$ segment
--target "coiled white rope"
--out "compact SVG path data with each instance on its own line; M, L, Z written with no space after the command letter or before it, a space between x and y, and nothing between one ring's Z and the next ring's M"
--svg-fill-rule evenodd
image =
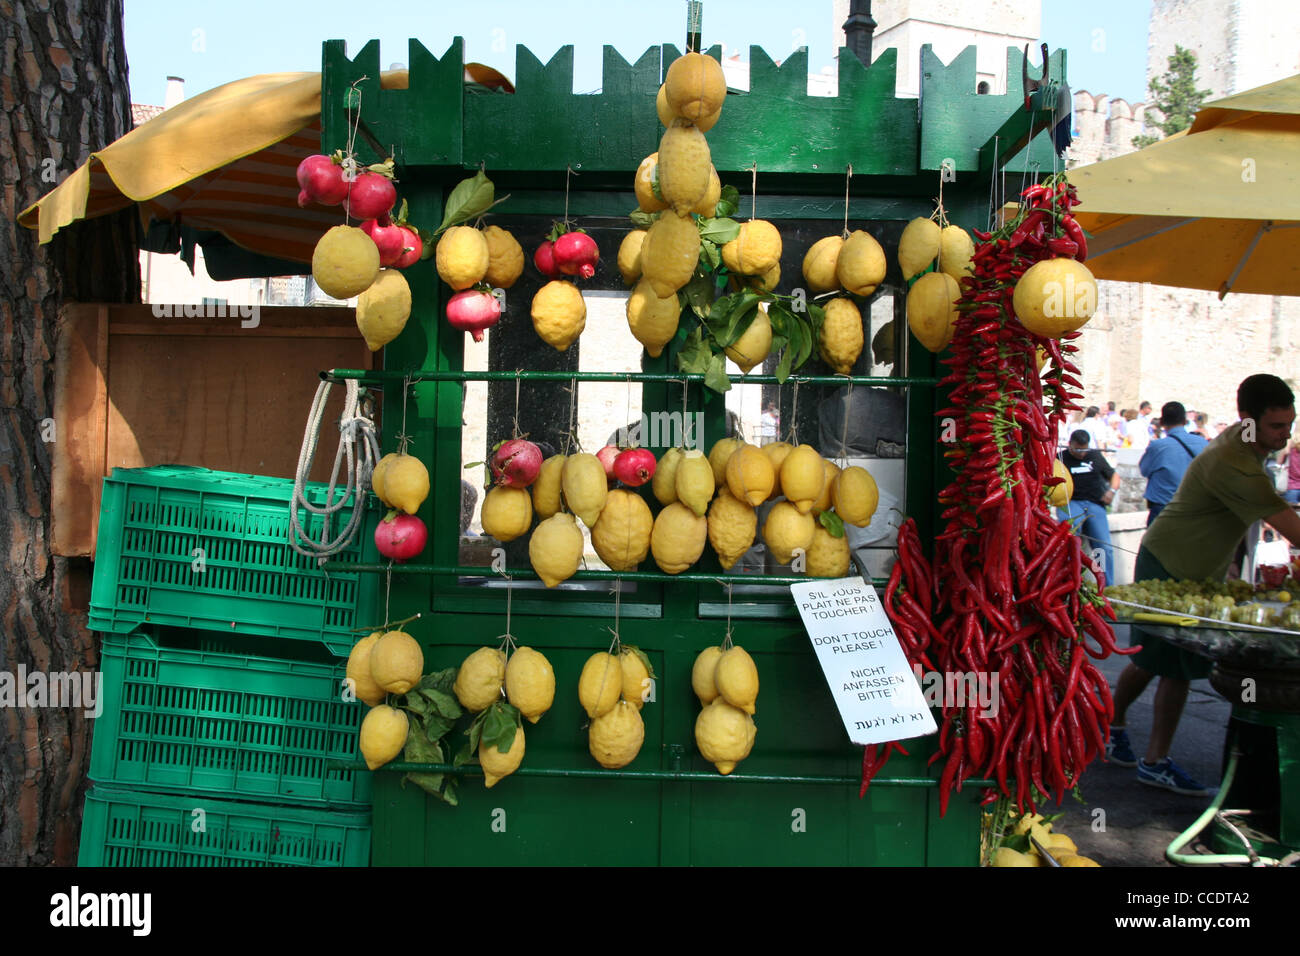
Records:
M315 558L322 564L331 556L349 547L360 529L365 513L363 497L380 454L374 424L360 406L359 383L348 379L343 410L339 420L340 439L323 505L315 505L305 497L305 487L314 463L320 425L333 383L324 381L319 384L309 415L295 475L293 494L290 506L290 545L298 554ZM304 530L298 514L301 508L323 517L319 541L311 539ZM337 537L330 538L331 519L344 508L350 497L354 500L347 523ZM340 487L340 468L346 455L345 483ZM342 492L336 499L336 489Z

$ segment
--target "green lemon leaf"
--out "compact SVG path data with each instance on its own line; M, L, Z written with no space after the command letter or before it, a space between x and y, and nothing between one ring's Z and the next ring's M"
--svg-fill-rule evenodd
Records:
M629 214L629 218L637 227L647 228L653 224L659 217L659 213L652 213L637 209Z
M739 193L735 186L726 185L722 187L719 202L714 212L714 216L718 218L725 218L734 215L739 207Z
M831 510L819 512L818 519L821 525L835 538L842 538L846 535L843 520Z
M731 386L730 380L726 373L724 356L716 352L712 357L706 372L705 385L716 392L723 393L727 392Z
M423 715L427 713L429 708L428 702L422 694L413 691L405 696L404 708L416 714Z
M758 313L758 305L755 301L743 310L739 309L733 310L724 331L717 336L718 343L725 348L735 343L747 330Z
M647 669L648 674L652 679L656 677L653 665L648 657L642 649L634 645L623 644L622 648L624 652L630 652L636 655Z
M421 692L430 704L430 713L453 721L459 718L463 712L457 700L453 695L434 688L426 688Z
M701 237L720 245L724 244L737 238L740 230L740 224L734 220L729 218L700 219L699 228Z
M702 374L707 371L709 363L713 355L712 351L703 340L703 328L698 326L688 334L682 349L678 353L678 364L679 370L689 373Z
M1001 846L1016 850L1022 853L1032 853L1033 849L1030 843L1030 839L1028 834L1011 834L1003 838Z
M705 273L697 269L695 274L682 291L686 302L698 317L705 318L710 312L714 296L714 288L710 277Z
M700 245L700 260L709 271L717 271L721 265L721 258L720 253L716 245L711 242L706 241L702 241Z
M493 204L495 196L493 183L487 178L483 171L479 170L475 176L461 181L452 191L447 201L443 220L436 233L444 232L449 226L475 218L486 212Z
M794 355L792 346L787 345L780 353L780 359L774 373L779 383L785 383L791 372L791 365Z

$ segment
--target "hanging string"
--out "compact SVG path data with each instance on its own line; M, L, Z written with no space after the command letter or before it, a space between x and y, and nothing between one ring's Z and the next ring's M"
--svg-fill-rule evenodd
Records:
M357 166L355 156L355 140L360 121L362 90L357 85L370 78L364 75L351 84L349 92L345 102L348 115L348 131L346 153L344 158L343 171L344 178L349 184L349 195L351 186L357 175ZM347 211L347 203L344 203L345 215L345 223L350 223L351 216ZM356 93L356 100L355 111L352 105L352 93Z
M752 163L751 194L751 220L756 219L756 191L757 169L757 162Z
M621 606L621 578L615 578L612 585L615 599L614 610L614 626L605 628L612 634L612 641L608 652L617 656L621 651L620 622Z
M576 380L571 378L568 390L570 395L570 406L568 420L568 428L566 432L564 448L564 453L567 457L573 440L573 424L575 405L577 387Z
M847 436L852 406L851 403L851 396L854 382L850 379L845 393L844 402L844 420L840 448L842 467L847 467L848 460L847 449Z
M516 438L520 437L519 419L520 397L520 387L521 383L520 376L520 370L516 370L514 414L512 428L512 437Z
M732 621L732 602L733 586L728 580L725 584L728 600L726 623L724 640L722 646L724 650L729 650L732 646L733 642Z
M849 163L846 170L845 185L844 216L844 223L842 233L842 238L848 239L850 234L847 225L849 214L850 181L853 174L853 168L851 163Z
M570 185L570 177L579 175L574 169L572 165L566 165L565 198L564 223L566 227L569 225L569 207Z
M385 602L384 617L385 622L390 621L390 602L392 574L392 561L390 560L386 574Z
M996 163L998 154L998 146L999 138L995 133L994 160L994 165L990 182L989 216L988 225L986 231L992 232L995 227L995 219L997 207L997 191L998 171Z
M794 381L794 387L792 399L791 420L791 426L787 433L793 445L798 446L798 406L799 388L800 380L796 378Z
M628 430L628 426L631 422L631 394L632 386L630 372L625 382L625 424L623 428L622 442L619 444L631 444L631 435ZM643 440L646 436L639 436ZM630 525L625 525L630 530Z
M409 398L409 390L412 384L411 377L408 373L403 379L402 394L402 424L398 436L398 454L405 454L406 448L409 442L409 437L406 430L407 422L407 414Z

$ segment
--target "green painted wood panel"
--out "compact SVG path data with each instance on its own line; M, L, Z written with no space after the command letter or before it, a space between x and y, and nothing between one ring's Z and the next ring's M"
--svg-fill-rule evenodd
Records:
M979 150L1014 112L1025 109L1021 77L1025 59L1023 51L1008 46L1006 60L1007 92L1003 94L977 94L976 49L968 46L946 66L926 43L921 51L921 130L919 168L923 170L939 170L948 159L959 174L980 169ZM1024 162L1035 162L1049 174L1053 168L1053 151L1048 132L1036 137L1030 149L1019 158ZM1062 48L1049 56L1050 77L1064 80L1066 53ZM1041 79L1042 70L1029 65L1030 79ZM1021 168L1010 163L1008 168Z
M839 95L830 97L808 95L808 49L800 48L778 65L759 46L750 47L750 91L730 93L718 123L708 134L714 165L721 171L747 170L756 162L761 182L765 172L826 173L842 176L850 163L856 175L909 175L915 171L918 139L917 100L895 98L896 50L887 49L869 69L843 47L838 62ZM670 63L669 49L665 47L665 61Z
M562 46L546 65L523 45L517 47L515 94L472 93L465 96L465 127L464 163L472 167L484 162L489 170L563 170L570 165L581 172L633 169L647 155L656 150L661 130L656 117L655 98L659 86L660 48L652 47L631 65L611 46L604 46L602 90L598 93L573 93L573 46Z

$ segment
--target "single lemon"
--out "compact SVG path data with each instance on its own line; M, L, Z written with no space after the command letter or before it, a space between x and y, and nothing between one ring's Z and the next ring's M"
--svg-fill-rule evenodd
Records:
M735 564L753 545L757 530L757 511L747 503L739 501L724 487L713 501L707 516L707 528L708 538L724 570L730 570Z
M714 645L706 648L700 652L693 665L691 678L693 691L699 699L702 706L708 706L719 694L715 679L717 663L723 652L721 647Z
M500 751L497 747L487 745L485 741L480 740L478 752L479 762L484 771L485 787L489 789L502 779L517 770L521 763L525 752L525 736L522 727L516 727L513 739L505 752Z
M418 458L400 452L391 459L383 474L384 501L393 508L413 515L428 496L430 481L427 469Z
M1035 861L1028 855L1007 847L999 847L995 852L991 863L991 867L1032 867L1036 865Z
M500 649L489 647L482 647L469 654L459 669L453 690L460 704L469 712L476 713L484 710L499 699L505 676L506 656Z
M720 199L721 185L715 166L710 165L710 176L708 188L704 196L690 211L704 218L713 218L716 212L716 208Z
M886 270L885 254L879 242L866 231L856 230L843 244L837 262L837 275L840 284L846 291L859 296L870 296L885 276Z
M926 270L934 260L940 249L941 227L934 220L926 218L915 218L906 225L900 238L898 250L898 259L904 280L909 280L914 276Z
M625 699L618 701L609 711L593 719L589 729L589 751L601 766L610 769L619 769L631 763L638 754L644 740L645 732L644 723L637 705Z
M642 272L641 263L641 250L648 230L635 229L628 232L621 241L617 257L617 264L626 285L634 285L641 277Z
M856 304L846 297L838 297L826 302L824 320L819 332L819 346L823 360L838 374L850 374L860 355L864 344L864 331L862 315Z
M746 374L765 361L770 352L773 336L766 303L758 303L753 319L742 335L734 342L725 348L725 354Z
M666 505L678 500L675 486L677 470L683 458L683 448L673 447L666 450L658 462L651 483L652 492L661 505Z
M720 487L726 484L726 467L731 456L744 442L740 439L732 437L717 440L709 451L708 461L713 471L715 486Z
M649 700L653 679L648 660L639 649L624 645L621 651L620 658L622 677L622 685L621 698L639 709Z
M696 126L676 120L665 132L658 149L657 178L660 196L680 216L689 216L692 208L703 201L710 187L711 156L704 133Z
M346 664L346 677L356 698L373 707L382 702L387 693L373 678L370 668L370 653L374 646L383 635L383 631L376 631L354 644Z
M595 524L591 528L591 542L598 556L612 571L633 571L648 553L653 522L653 517L649 507L640 495L623 489L615 489L608 492L605 503Z
M481 520L484 533L503 543L514 540L527 533L531 526L533 510L531 497L527 488L516 488L504 486L495 486L485 496L482 507Z
M666 103L675 116L695 121L720 111L726 96L727 84L720 64L710 56L696 52L690 52L673 61L665 75L663 87Z
M870 522L877 508L879 500L878 486L870 473L860 466L851 466L840 471L833 481L832 496L836 514L846 523L859 527L866 527Z
M573 344L585 327L587 310L585 302L577 286L568 281L552 280L536 292L532 300L531 315L534 327L540 338L558 351L563 352Z
M703 551L707 535L707 520L679 501L665 507L655 519L651 537L651 553L661 570L669 574L676 574L686 570L699 559Z
M1032 333L1048 337L1057 337L1082 328L1096 311L1098 291L1096 280L1086 265L1073 259L1063 257L1040 261L1029 268L1016 284L1013 299L1014 311L1021 324Z
M395 269L382 269L372 284L359 295L356 310L356 320L358 328L371 351L376 351L394 340L404 329L411 311L411 293L408 283L400 271Z
M678 330L681 308L676 292L662 298L656 293L653 285L643 277L636 285L626 303L625 310L629 328L634 338L644 346L651 357L658 357L666 344L672 340Z
M807 514L821 495L826 478L821 456L812 445L802 444L793 449L784 459L781 467L780 482L784 497L802 513Z
M726 775L734 770L735 765L750 754L756 737L756 727L752 717L744 711L733 706L720 697L702 709L695 722L695 738L701 754L705 759L715 764L720 773Z
M787 441L776 441L761 446L762 450L772 463L776 480L768 500L781 496L783 492L781 485L781 470L785 460L795 447Z
M643 159L639 165L634 178L634 190L640 210L650 213L661 211L667 208L667 204L660 197L655 194L655 185L657 181L658 152L656 151Z
M737 237L723 245L720 251L724 263L730 271L746 275L762 275L779 262L782 250L782 241L779 231L771 222L764 220L751 220L742 224Z
M697 516L704 516L715 491L715 472L710 463L698 449L691 449L682 453L681 459L675 468L674 488L675 500L686 506ZM660 503L671 504L674 502L664 502Z
M320 239L314 249L312 260L312 273L314 281L328 295L337 299L348 299L363 292L375 281L380 269L378 248L366 233L357 227L340 225L331 228Z
M409 731L409 722L405 712L384 704L379 704L368 711L362 722L359 735L360 750L368 768L374 770L389 762L399 754L405 745Z
M577 453L567 457L562 468L561 478L564 500L570 510L581 519L588 528L594 527L606 502L608 491L608 479L603 465L596 456L588 453Z
M488 242L481 231L469 226L453 226L444 232L435 249L435 261L436 271L443 281L454 290L461 291L469 288L484 279L491 260Z
M811 510L815 514L828 510L833 506L833 490L835 481L840 472L840 468L828 459L823 458L823 467L826 477L822 492L813 505Z
M972 273L972 262L974 251L974 243L967 232L956 225L949 225L942 230L938 254L938 268L960 282L961 278Z
M809 577L841 578L848 574L851 562L851 554L847 536L835 537L818 522L814 528L813 540L807 550L805 572Z
M545 459L531 488L534 511L540 519L550 518L561 509L562 478L563 464L567 457L561 453Z
M556 685L554 671L545 655L527 646L522 646L510 655L505 667L504 681L508 702L519 710L522 716L534 723L552 706Z
M752 506L756 506L766 500L775 483L775 473L770 460L757 446L741 443L727 460L726 471L726 484L737 499L745 501Z
M925 274L914 283L907 295L906 305L908 326L921 344L932 352L940 352L950 344L958 317L957 302L961 294L956 280L944 271Z
M393 461L399 457L397 452L390 452L382 457L373 469L371 477L371 487L372 491L380 501L389 507L393 507L387 496L384 482L387 470Z
M810 547L817 522L811 513L801 513L788 501L779 501L771 508L763 528L763 538L773 557L779 565L789 565L799 549L805 551Z
M419 683L423 673L424 659L420 645L412 636L404 632L395 630L384 633L372 648L369 656L371 675L375 683L389 693L404 694Z
M652 286L657 296L668 297L687 284L695 272L699 257L700 239L698 228L690 214L683 217L667 212L652 224L643 243L641 257L642 275Z
M581 562L585 541L573 515L565 512L559 512L539 523L529 538L529 550L530 564L547 587L553 587L572 576L577 570Z
M818 294L832 291L838 288L837 266L838 256L845 240L837 234L817 240L809 249L804 258L802 268L803 276L811 291Z
M586 660L579 679L578 690L579 702L587 716L593 719L611 711L622 695L623 685L622 666L618 657L606 652L597 652Z
M724 650L718 661L714 680L719 692L726 702L752 715L755 711L755 703L759 688L759 678L755 663L750 655L740 645L735 645L729 649Z
M1061 460L1058 458L1053 460L1053 476L1063 478L1065 482L1052 486L1048 491L1048 501L1051 506L1061 509L1067 508L1073 494L1073 481L1072 474Z
M524 267L524 254L521 245L509 231L496 225L489 225L482 231L489 250L489 263L484 278L487 283L494 287L505 289L512 287L522 274Z

